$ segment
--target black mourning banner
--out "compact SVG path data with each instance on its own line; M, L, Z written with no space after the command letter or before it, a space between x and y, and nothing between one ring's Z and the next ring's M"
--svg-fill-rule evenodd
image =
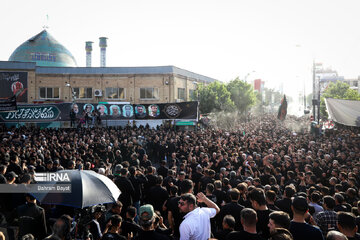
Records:
M7 98L11 97L15 95L17 96L17 102L27 102L27 93L28 83L27 85L28 73L26 72L0 72L0 97L3 98Z
M17 110L16 97L14 96L6 99L0 99L0 112L5 112L3 111L11 112Z
M17 111L13 112L0 112L0 121L10 122L13 121L36 122L53 121L70 121L70 112L73 108L77 119L85 118L85 115L92 116L92 112L96 110L98 111L102 120L152 120L156 119L160 120L173 119L197 119L198 102L190 102L159 104L112 104L109 102L100 104L90 103L73 103L45 104L30 104L18 105Z

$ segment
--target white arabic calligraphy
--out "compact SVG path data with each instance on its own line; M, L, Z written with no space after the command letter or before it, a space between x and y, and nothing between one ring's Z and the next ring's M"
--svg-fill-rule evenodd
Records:
M12 74L14 75L4 74L4 72L1 76L1 79L8 81L18 81L20 78L19 74Z
M54 118L55 114L53 110L53 107L48 107L50 108L44 107L46 108L35 108L19 109L15 112L9 112L5 119L50 119Z

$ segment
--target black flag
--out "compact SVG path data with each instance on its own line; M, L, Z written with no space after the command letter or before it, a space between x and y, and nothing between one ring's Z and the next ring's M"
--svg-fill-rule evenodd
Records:
M282 121L285 120L287 113L287 102L285 94L282 100L281 99L281 104L278 111L278 119Z

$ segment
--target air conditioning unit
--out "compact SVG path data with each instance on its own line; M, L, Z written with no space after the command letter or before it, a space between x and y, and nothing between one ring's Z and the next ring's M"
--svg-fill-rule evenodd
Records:
M100 89L95 89L94 92L94 96L97 97L102 97L102 90Z

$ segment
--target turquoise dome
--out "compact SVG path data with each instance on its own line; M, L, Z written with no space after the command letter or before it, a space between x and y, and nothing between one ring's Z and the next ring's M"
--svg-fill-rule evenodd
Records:
M77 65L76 61L72 54L62 45L56 40L45 30L36 35L31 38L19 46L12 54L9 59L9 61L34 62L36 62L37 66L60 67L76 67Z

